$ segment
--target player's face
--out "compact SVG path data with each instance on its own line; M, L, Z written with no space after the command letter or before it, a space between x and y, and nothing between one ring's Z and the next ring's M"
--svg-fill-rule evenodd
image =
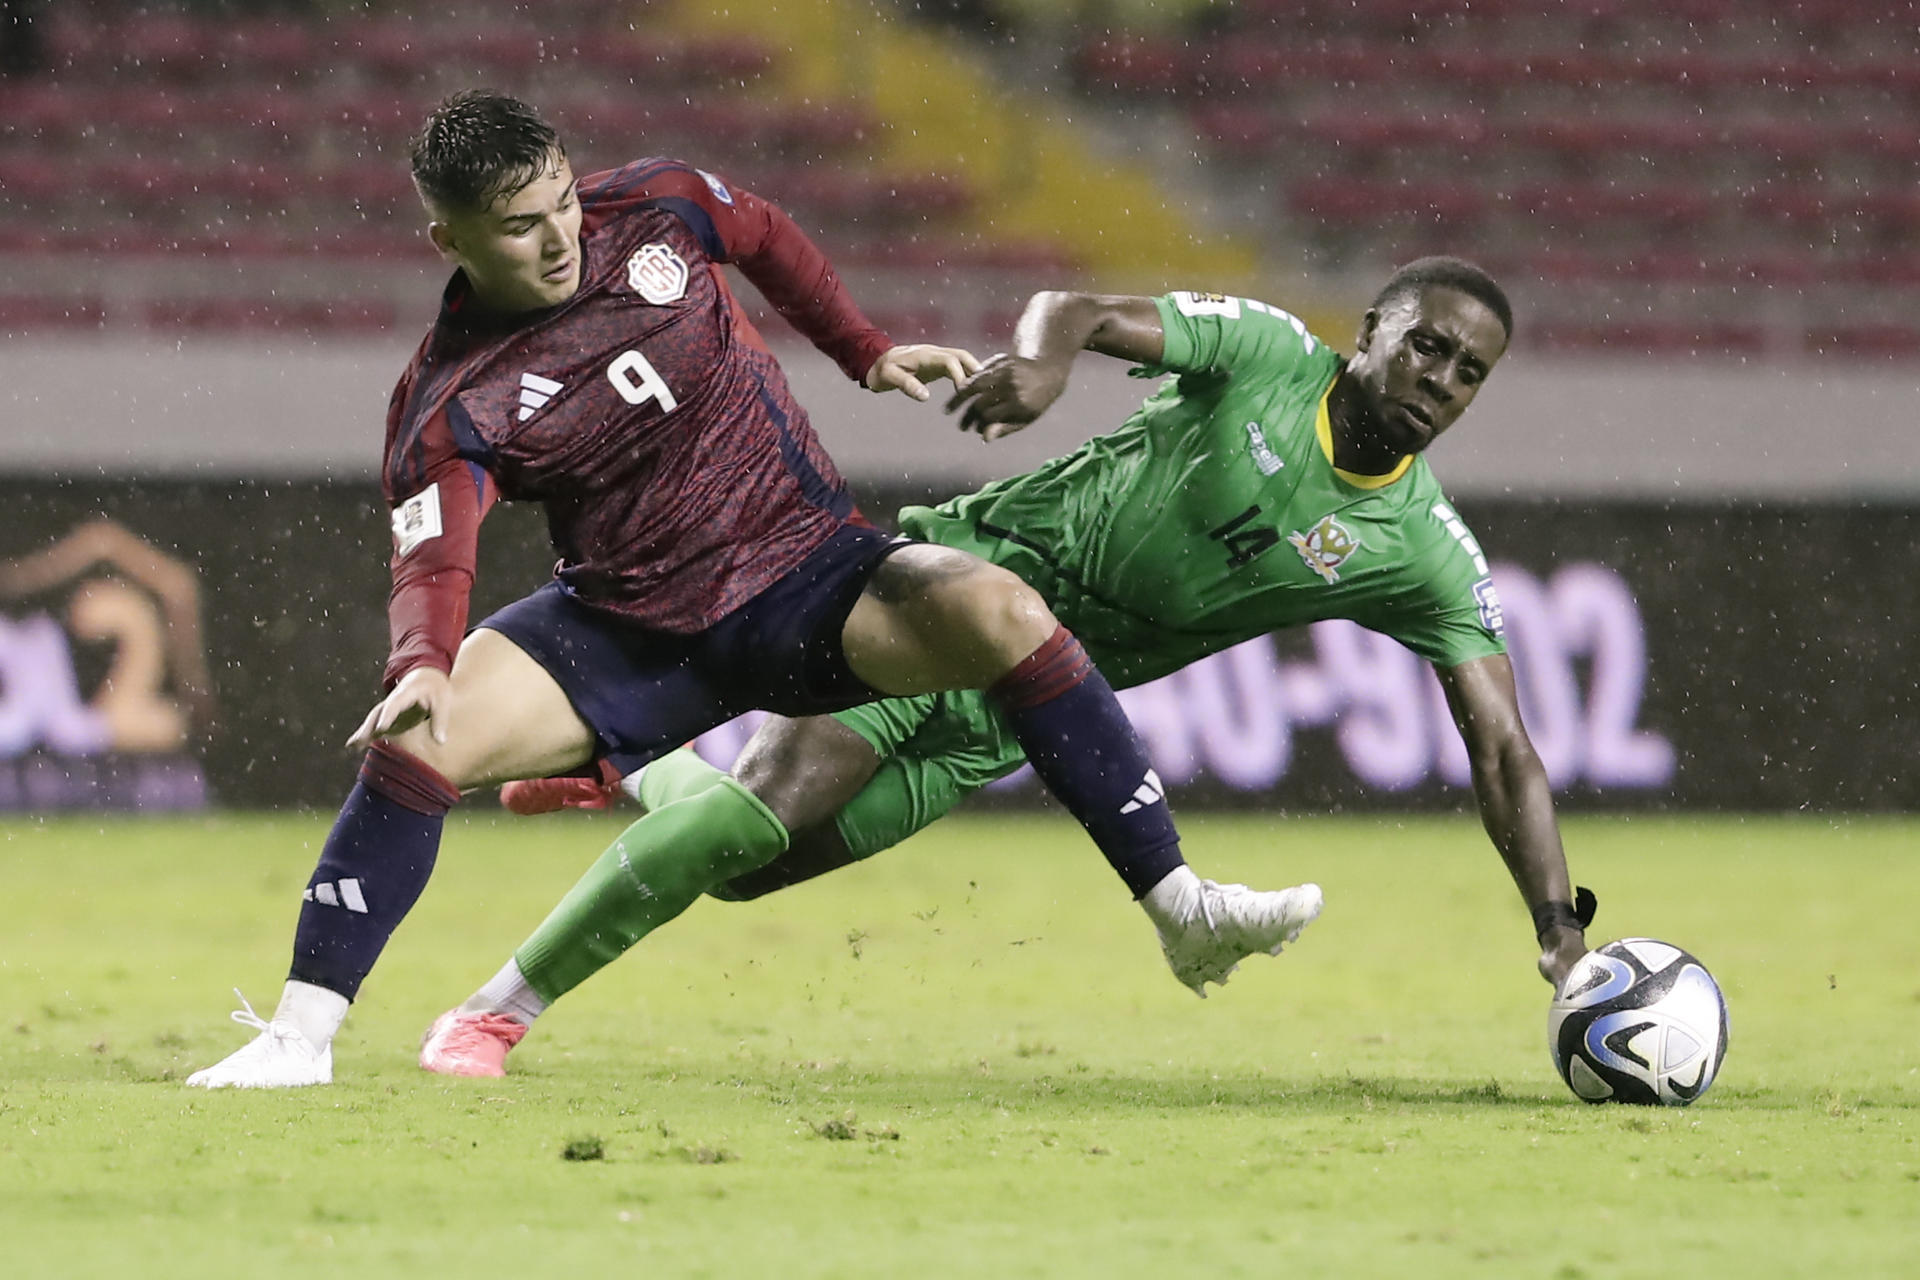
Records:
M1465 412L1508 343L1506 331L1493 311L1473 296L1446 286L1432 286L1403 294L1365 317L1349 372L1366 392L1378 431L1397 453L1408 454L1423 451Z
M524 187L498 197L484 210L455 212L431 224L430 233L441 254L464 269L476 297L486 308L511 313L550 307L570 299L579 288L582 266L580 239L582 216L573 172L565 158L556 154L546 168Z

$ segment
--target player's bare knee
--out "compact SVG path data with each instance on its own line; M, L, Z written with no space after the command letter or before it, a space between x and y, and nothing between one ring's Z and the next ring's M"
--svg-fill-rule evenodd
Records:
M828 716L797 719L772 718L751 739L734 766L733 779L756 797L790 832L823 821L857 794L879 765L879 756L863 736Z
M960 614L947 623L956 632L975 635L983 648L993 653L999 663L1009 668L1033 652L1053 634L1058 624L1049 606L1035 589L1011 572L996 566L985 566L986 571L966 580Z
M900 574L885 585L893 590L894 602L909 609L921 631L942 638L965 637L995 650L1024 647L1018 656L1023 657L1050 635L1055 625L1052 612L1038 592L1012 571L949 548L912 548L937 554L912 556L899 552L887 562L902 561Z

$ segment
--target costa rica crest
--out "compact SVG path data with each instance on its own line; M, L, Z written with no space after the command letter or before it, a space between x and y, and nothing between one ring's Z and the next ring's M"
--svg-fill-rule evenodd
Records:
M1304 533L1296 531L1288 534L1287 541L1293 546L1307 566L1327 583L1338 582L1340 567L1363 547L1359 539L1338 520L1337 516L1329 514Z
M685 296L689 277L688 267L671 246L661 242L653 242L645 245L631 256L627 264L627 280L630 287L645 301L654 305L663 305L677 301Z

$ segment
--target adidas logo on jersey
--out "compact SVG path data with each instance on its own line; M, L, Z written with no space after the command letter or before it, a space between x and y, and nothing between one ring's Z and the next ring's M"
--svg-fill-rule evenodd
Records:
M1132 797L1120 810L1123 815L1134 813L1164 800L1164 786L1154 771L1149 769L1139 787L1137 787Z
M368 914L368 907L361 890L361 881L357 878L344 878L336 882L318 882L303 892L303 901L309 901L328 906L342 906L351 912Z
M530 372L521 375L518 420L523 422L527 420L563 389L563 384Z

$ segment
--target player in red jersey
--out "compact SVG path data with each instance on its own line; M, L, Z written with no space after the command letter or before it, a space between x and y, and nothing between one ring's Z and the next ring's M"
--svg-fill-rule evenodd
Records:
M644 160L576 181L560 139L528 106L508 97L471 91L440 104L413 145L412 168L436 249L456 267L437 319L391 398L383 478L394 528L387 693L350 739L367 755L304 893L288 980L272 1020L236 1013L258 1036L187 1083L207 1087L286 1087L331 1081L331 1042L365 976L431 876L445 814L467 789L605 763L623 774L747 708L808 715L892 695L978 687L993 695L1041 776L1081 822L1135 895L1199 918L1206 910L1140 746L1106 683L1036 592L1011 573L957 550L892 538L864 522L767 348L733 301L718 266L729 261L851 378L926 399L925 378L967 379L980 366L961 350L894 345L862 316L819 251L781 211L718 177L670 160ZM465 631L479 522L500 498L541 502L560 561L553 582ZM741 870L721 862L670 892L692 898ZM673 840L675 815L671 805L649 815L640 838Z

